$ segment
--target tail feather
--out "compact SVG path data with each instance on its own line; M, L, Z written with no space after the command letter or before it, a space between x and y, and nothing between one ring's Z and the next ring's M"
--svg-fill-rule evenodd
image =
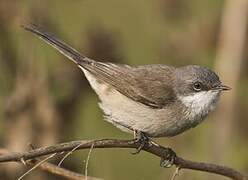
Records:
M59 51L59 52L67 57L75 63L79 65L79 66L83 66L85 64L91 63L94 61L82 55L77 51L68 45L64 42L60 40L54 36L42 30L35 25L32 24L27 26L23 25L20 27L22 27L26 30L32 33L33 33L40 38L53 47Z

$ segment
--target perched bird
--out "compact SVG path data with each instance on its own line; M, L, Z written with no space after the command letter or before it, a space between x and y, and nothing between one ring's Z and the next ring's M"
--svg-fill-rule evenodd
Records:
M203 121L210 112L214 110L219 99L220 93L225 90L229 90L230 88L222 84L218 76L210 69L196 65L192 65L176 67L160 64L133 66L107 62L99 62L84 56L68 45L54 36L42 30L33 24L28 26L23 26L26 30L35 34L74 62L83 71L91 86L99 97L100 101L99 105L105 115L105 119L113 124L122 130L130 132L134 131L142 133L148 137L168 137L177 135L197 125Z

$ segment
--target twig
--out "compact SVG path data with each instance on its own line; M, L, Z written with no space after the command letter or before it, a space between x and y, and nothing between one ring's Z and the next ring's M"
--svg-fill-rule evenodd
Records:
M17 179L20 180L22 179L32 171L42 164L43 163L48 160L55 156L57 153L53 153L55 154L52 154L41 161L35 165L21 176Z
M26 166L26 161L22 158L21 157L20 161L22 164Z
M138 141L132 140L127 140L105 139L100 140L94 140L72 141L67 143L63 143L47 147L40 148L33 150L21 153L14 153L0 156L0 163L14 161L18 161L22 158L25 160L31 159L50 154L57 153L65 151L70 151L74 148L81 144L77 149L87 149L91 148L92 144L94 144L94 148L138 148L140 145ZM174 165L178 166L182 169L188 169L202 171L216 174L221 175L237 180L248 180L248 177L233 169L228 167L207 163L190 161L177 156L174 161ZM143 150L162 158L166 157L167 153L168 153L168 149L162 146L152 143L148 146L145 146Z
M64 160L70 155L78 148L79 148L81 144L80 144L74 148L65 155L58 164L59 168L60 167Z
M176 176L180 176L179 175L180 166L179 168L178 166L173 174L172 178L171 179L171 180L175 180Z
M87 177L88 173L88 167L90 156L92 152L94 145L94 143L92 143L91 147L88 154L85 167L85 172L86 180L88 179L88 175Z
M44 163L39 166L39 167L41 170L49 172L49 173L57 175L71 180L82 180L86 179L86 176L69 170L50 163L48 162L44 162ZM31 161L27 161L28 164L32 165L39 162L39 161L35 159L33 163L33 158ZM87 176L88 180L102 180L102 179L90 176L91 177Z

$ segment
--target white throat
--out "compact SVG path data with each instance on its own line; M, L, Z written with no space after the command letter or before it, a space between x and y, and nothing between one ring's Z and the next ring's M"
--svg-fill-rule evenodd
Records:
M220 92L218 91L213 91L209 90L211 91L206 91L198 92L192 95L186 96L180 96L179 98L183 104L187 107L187 115L190 120L194 120L197 119L200 121L204 119L208 114L210 112L214 110L216 106L217 100L218 102Z

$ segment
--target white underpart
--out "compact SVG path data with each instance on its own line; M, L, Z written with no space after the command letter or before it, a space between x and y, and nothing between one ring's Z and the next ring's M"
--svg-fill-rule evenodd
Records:
M220 91L215 91L211 90L209 91L204 91L198 92L192 95L186 96L180 96L179 98L181 101L188 109L189 110L187 114L189 119L189 120L193 121L195 120L202 121L207 114L215 109L217 101L218 101L219 97Z

